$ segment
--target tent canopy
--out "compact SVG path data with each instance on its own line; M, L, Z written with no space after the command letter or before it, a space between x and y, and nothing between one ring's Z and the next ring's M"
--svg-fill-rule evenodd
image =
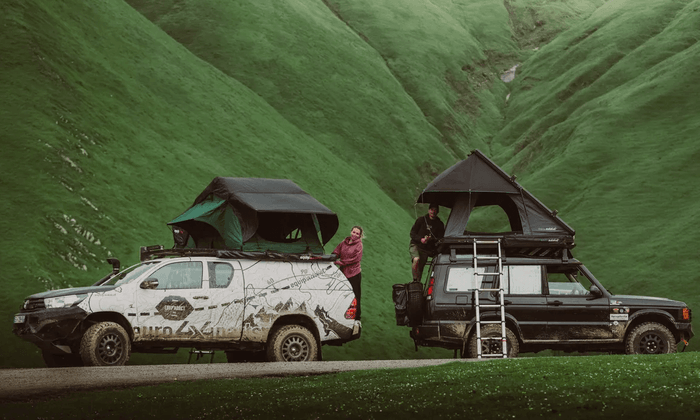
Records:
M474 208L485 206L498 206L504 211L508 219L512 234L540 237L558 238L550 242L573 244L574 230L536 198L521 186L516 181L478 150L473 150L467 159L457 163L436 177L419 195L416 203L435 203L452 209L446 225L445 238L455 238L469 236L466 227Z
M177 246L192 248L208 248L250 251L268 251L292 253L323 253L323 247L336 233L339 225L338 216L290 180L280 179L216 177L198 196L191 207L167 224L172 226ZM183 237L181 230L187 232Z

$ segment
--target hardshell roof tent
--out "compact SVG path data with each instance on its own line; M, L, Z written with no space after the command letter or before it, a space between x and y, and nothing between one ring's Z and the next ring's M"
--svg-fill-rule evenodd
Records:
M469 232L466 225L475 208L485 206L498 206L506 213L511 230L498 236L503 236L505 245L524 245L573 248L575 231L536 198L521 186L516 181L478 150L473 150L467 158L457 163L436 177L419 195L416 203L435 203L452 209L445 230L445 243L454 243L464 239L488 235L483 232Z
M323 253L323 247L336 233L339 225L338 216L290 180L281 179L216 177L198 196L191 207L167 224L172 226L176 247L222 249L248 251L268 251L288 253Z

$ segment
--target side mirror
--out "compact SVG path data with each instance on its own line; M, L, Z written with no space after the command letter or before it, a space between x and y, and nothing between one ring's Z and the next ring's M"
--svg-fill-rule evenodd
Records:
M601 290L595 285L592 285L590 288L590 294L595 298L599 298L603 296L603 294Z
M159 284L158 279L154 278L147 278L147 279L143 281L140 285L141 290L142 289L155 289L157 288Z

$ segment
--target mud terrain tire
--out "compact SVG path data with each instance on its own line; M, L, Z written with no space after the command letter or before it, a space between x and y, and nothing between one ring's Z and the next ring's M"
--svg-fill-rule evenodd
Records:
M676 353L677 349L677 344L673 335L669 329L661 324L654 322L648 322L639 325L633 329L626 339L625 350L627 354L663 354Z
M488 324L481 327L481 337L498 337L500 340L482 340L482 354L498 354L502 355L502 343L500 339L502 335L501 326L494 324ZM515 334L508 328L506 328L506 342L508 354L508 358L514 358L518 356L519 350L519 343ZM476 326L475 326L470 336L467 354L469 358L478 358L478 353L476 331Z
M298 325L286 325L277 329L270 335L267 348L267 359L271 362L291 362L316 361L318 358L319 349L317 341L313 334L305 327Z
M121 366L126 364L130 357L131 345L129 337L123 327L116 323L112 322L102 322L93 325L86 331L82 338L80 348L80 354L85 366Z

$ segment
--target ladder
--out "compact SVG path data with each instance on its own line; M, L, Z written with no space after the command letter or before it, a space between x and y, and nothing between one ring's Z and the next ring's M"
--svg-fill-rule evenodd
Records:
M498 288L478 288L474 290L474 299L476 323L477 353L477 357L480 359L484 357L498 357L507 358L508 351L507 346L506 323L505 315L504 292L503 286L501 280L503 273L501 243L501 239L491 240L479 240L475 239L473 242L473 267L475 276L493 276L495 281L491 284L498 284ZM502 354L482 354L482 341L500 340L502 344ZM481 337L481 328L482 324L497 324L501 323L501 337ZM496 268L496 273L479 273L477 269L479 261L490 261L497 261ZM481 309L499 308L500 312L500 320L481 320ZM499 303L495 304L481 304L479 298L481 292L497 292ZM497 256L485 255L479 255L477 251L477 245L496 245L497 249Z

